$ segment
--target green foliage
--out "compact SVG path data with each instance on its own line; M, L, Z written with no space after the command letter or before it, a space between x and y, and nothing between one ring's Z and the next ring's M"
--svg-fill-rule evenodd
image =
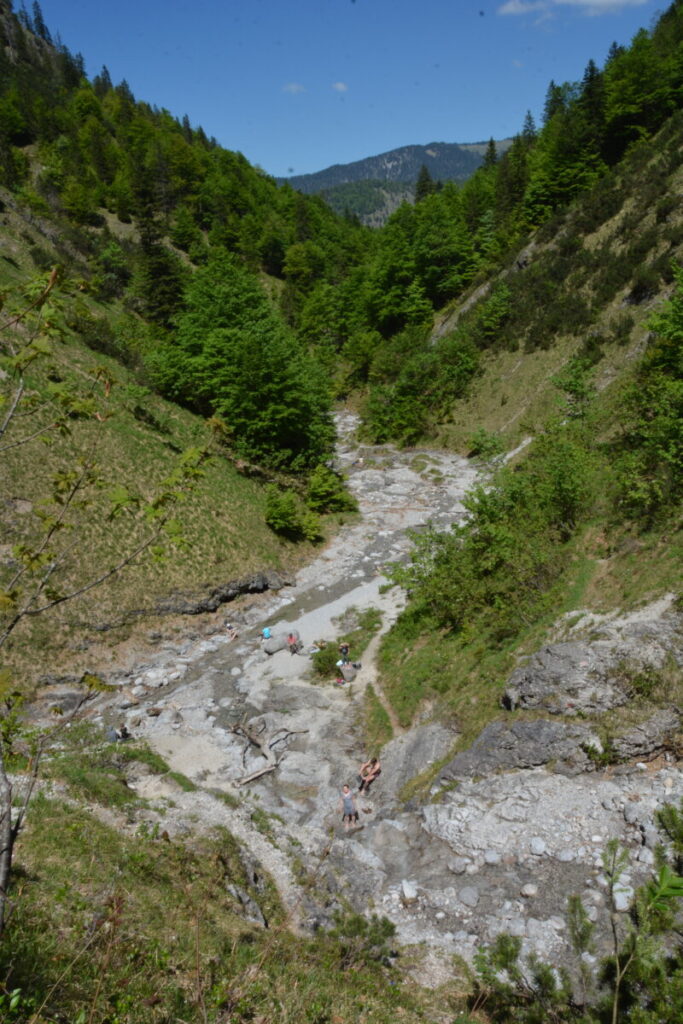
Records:
M265 519L268 526L276 533L295 541L304 539L310 542L315 542L321 539L321 523L315 512L304 507L302 502L292 490L282 490L273 484L266 489L266 502Z
M502 438L498 434L490 432L481 427L469 438L469 453L470 457L477 457L487 462L493 460L505 451L505 444Z
M590 510L594 492L595 457L589 433L579 426L553 424L537 441L529 458L515 470L504 467L498 472L492 486L476 490L465 502L470 518L447 535L428 530L416 536L411 564L393 568L392 579L408 589L417 605L440 625L460 631L478 625L495 643L515 633L538 611L549 589L563 571L567 558L566 543Z
M584 418L595 395L595 386L590 382L589 373L592 364L586 358L574 357L566 365L561 372L552 378L552 382L564 395L564 412L571 418Z
M340 966L343 970L360 968L376 961L384 961L391 953L390 940L396 932L395 925L386 918L373 914L369 919L360 914L337 911L334 917L334 926L329 934L339 941L340 955Z
M426 341L423 332L417 328L408 328L376 350L369 376L374 383L364 407L364 430L369 438L379 444L394 439L403 444L411 444L427 434L431 425L455 399L464 395L479 366L476 348L466 335L451 334L433 344ZM388 382L378 383L382 378Z
M662 311L651 319L651 325L656 335L638 369L635 381L626 394L627 423L625 433L615 447L617 452L618 491L617 500L619 510L647 527L669 515L679 503L683 490L683 272L678 266L674 270L677 285L672 299Z
M176 336L156 352L152 366L156 382L167 394L207 414L219 414L229 425L237 453L245 457L273 466L300 470L315 465L330 452L333 434L330 418L327 386L320 369L275 314L258 282L227 252L214 252L206 265L197 271L186 292L186 310L179 318Z
M306 502L309 508L315 512L334 512L357 511L357 503L345 486L343 478L320 462L314 469L309 478L306 496Z
M666 804L656 812L657 825L666 835L672 847L676 867L679 872L683 869L683 800L677 808L671 804Z
M365 691L363 717L363 736L365 749L379 751L393 736L393 731L391 721L386 709L380 700L373 686L368 684Z
M472 1007L486 1006L487 1018L497 1024L558 1024L562 1021L580 1020L580 1011L573 1005L569 973L563 968L555 969L532 954L526 958L524 965L520 964L521 939L501 933L490 947L479 949L475 957L476 976Z
M352 661L359 660L373 635L378 631L381 625L381 614L377 608L369 608L359 613L355 608L349 608L340 624L344 631L341 635L313 654L312 661L315 673L319 676L329 678L338 673L336 664L340 657L338 646L343 639L349 646L349 654Z

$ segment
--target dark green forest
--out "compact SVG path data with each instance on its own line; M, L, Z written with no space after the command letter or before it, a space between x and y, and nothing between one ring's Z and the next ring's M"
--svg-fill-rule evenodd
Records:
M595 227L616 212L627 194L616 172L626 154L636 154L682 105L683 83L681 4L673 3L651 31L641 30L628 48L613 47L601 68L591 59L580 82L548 85L543 124L537 127L529 115L504 156L489 153L483 167L466 184L422 189L414 206L403 204L382 230L372 231L333 213L320 198L300 195L251 167L241 154L225 150L188 121L135 99L125 81L113 85L106 67L89 82L80 56L53 42L37 6L34 15L3 13L0 77L0 179L35 215L61 218L67 271L75 248L84 261L86 285L98 298L122 304L135 320L131 338L108 341L120 358L136 366L142 381L206 414L232 415L231 398L195 383L221 360L241 362L234 340L212 334L206 352L197 340L188 364L193 298L208 267L231 255L234 293L246 290L240 316L255 316L252 281L261 283L272 308L269 330L278 322L275 361L286 359L295 379L263 397L266 406L291 401L293 417L307 386L315 413L284 441L281 455L267 433L244 434L245 419L237 410L232 428L240 451L252 458L303 467L313 465L329 451L330 436L320 421L325 405L355 389L364 393L368 437L410 443L426 435L477 372L478 353L496 346L520 344L520 326L530 292L538 306L538 321L525 329L527 348L550 345L558 330L584 331L591 325L591 304L581 295L562 295L560 256L553 277L534 266L495 288L452 335L433 343L429 335L434 312L504 265L535 229L547 224L550 236L560 229L556 218L580 196L590 195L583 216ZM645 267L636 253L620 274L642 290L655 288L670 271L667 258ZM608 277L606 253L583 253L586 272ZM574 259L569 240L563 242L565 260ZM605 281L601 298L621 281ZM219 331L221 313L206 314ZM677 159L674 134L668 161Z

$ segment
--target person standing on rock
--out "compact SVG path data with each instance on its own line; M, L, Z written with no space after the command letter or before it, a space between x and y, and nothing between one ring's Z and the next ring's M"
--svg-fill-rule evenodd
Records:
M350 646L348 642L342 641L339 646L339 651L343 664L347 664L349 661L349 656Z
M345 831L348 832L358 820L359 816L356 804L356 796L352 793L348 784L344 784L342 788L339 806L339 809L342 813L342 820L344 824Z

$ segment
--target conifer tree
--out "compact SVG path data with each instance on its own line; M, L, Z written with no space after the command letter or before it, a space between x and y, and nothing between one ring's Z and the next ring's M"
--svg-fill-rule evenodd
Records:
M498 161L498 157L495 142L491 136L488 143L483 162L483 168L488 169L494 167Z
M423 199L436 191L436 186L426 165L422 163L416 183L414 196L416 204Z

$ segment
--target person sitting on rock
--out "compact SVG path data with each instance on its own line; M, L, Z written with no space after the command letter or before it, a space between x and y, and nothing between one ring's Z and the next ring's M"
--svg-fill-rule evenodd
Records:
M374 757L361 764L359 771L359 793L367 793L372 783L381 773L381 765L378 758Z
M297 653L299 646L299 641L293 632L287 635L287 645L289 650L292 655Z
M267 626L262 629L261 635L261 639L265 641L270 639L272 634L270 628Z
M353 825L358 822L359 815L357 810L355 794L352 793L348 784L344 784L340 796L339 810L342 812L342 820L347 833Z

